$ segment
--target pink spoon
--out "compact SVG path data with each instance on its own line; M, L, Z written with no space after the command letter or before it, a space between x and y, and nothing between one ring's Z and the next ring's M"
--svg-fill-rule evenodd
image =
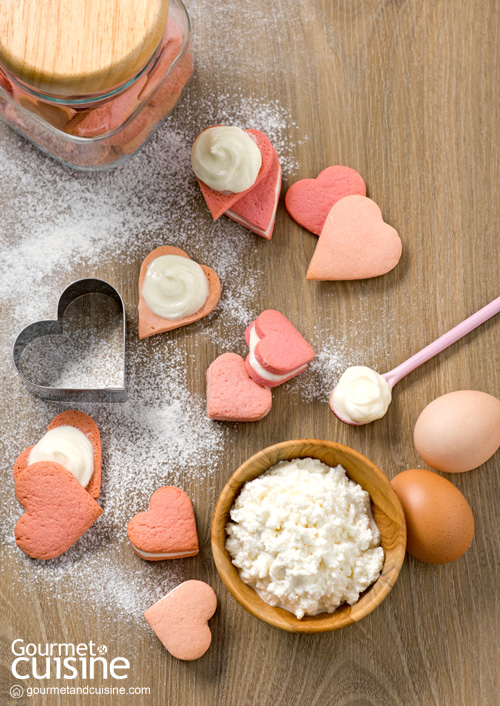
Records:
M466 335L480 325L495 315L500 312L500 297L499 297L459 324L401 364L392 370L382 375L382 376L392 389L399 381L409 373ZM342 417L334 407L333 399L334 387L330 399L330 405L333 412L342 422L356 426L361 426L370 422L356 422L348 420Z

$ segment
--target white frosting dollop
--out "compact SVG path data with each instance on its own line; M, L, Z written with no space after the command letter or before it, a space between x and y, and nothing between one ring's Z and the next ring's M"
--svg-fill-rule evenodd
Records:
M94 453L92 444L86 435L80 430L75 427L67 425L62 425L48 431L33 447L28 457L28 466L41 461L55 462L67 469L83 487L87 487L94 470Z
M368 423L383 417L386 413L392 398L391 388L388 382L377 372L366 366L352 366L345 371L332 392L330 399L330 406L339 416L349 422Z
M227 126L216 126L204 130L196 139L192 147L191 160L192 167L197 177L212 189L220 192L239 193L248 189L255 183L262 164L262 158L261 153L257 145L248 133L237 127Z
M150 263L146 273L142 289L142 295L149 309L155 314L163 318L175 321L195 313L204 305L209 294L209 287L208 280L201 266L193 260L177 255L164 255L158 257Z

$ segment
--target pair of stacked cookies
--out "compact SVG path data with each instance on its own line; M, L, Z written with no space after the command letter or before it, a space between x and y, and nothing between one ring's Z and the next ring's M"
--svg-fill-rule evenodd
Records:
M345 166L336 165L326 168L314 179L304 179L297 182L288 189L285 199L286 209L294 220L319 238L307 272L307 280L350 280L370 278L386 274L397 265L402 253L402 243L397 231L384 221L379 206L372 200L366 197L366 186L364 180L355 170Z
M270 241L273 232L282 183L282 170L277 153L267 136L258 130L251 129L243 130L234 126L217 125L205 129L197 137L192 148L191 163L211 216L215 220L225 215L265 239Z
M92 458L91 468L85 477L76 478L73 472L63 465L66 457L64 453L56 455L60 462L49 460L32 461L38 457L32 452L35 447L30 447L21 453L14 466L15 494L25 511L15 526L15 541L23 552L33 558L43 560L52 559L64 553L89 529L102 513L102 509L96 501L100 493L102 456L100 434L94 421L81 411L71 410L60 414L53 419L44 438L66 429L75 430L82 435L81 440L87 440Z
M316 352L288 319L281 313L275 310L265 310L248 327L245 332L245 339L250 351L245 360L235 353L226 353L218 357L207 369L207 414L210 419L222 421L251 422L260 420L268 414L272 406L272 396L271 389L280 385L305 371L309 362L313 360Z

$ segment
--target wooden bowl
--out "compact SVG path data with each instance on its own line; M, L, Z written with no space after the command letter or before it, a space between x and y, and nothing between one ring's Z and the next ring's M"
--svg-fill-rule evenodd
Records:
M403 510L396 494L384 473L368 459L350 448L330 441L304 439L282 442L264 449L250 458L236 470L224 487L215 508L211 529L212 550L217 570L226 587L241 605L254 616L267 623L281 629L292 632L316 633L336 630L358 621L376 608L388 594L397 579L405 556L406 544L406 527ZM330 466L342 465L350 478L359 484L370 494L374 519L380 531L385 560L381 575L361 596L354 606L343 604L332 614L324 613L299 619L289 611L271 606L261 599L253 589L242 581L225 547L226 531L230 508L245 482L252 480L281 461L305 457L315 458Z

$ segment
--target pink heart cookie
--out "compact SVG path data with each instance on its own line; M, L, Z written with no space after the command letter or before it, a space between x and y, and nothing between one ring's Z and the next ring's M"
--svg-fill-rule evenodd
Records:
M364 180L355 170L345 166L336 165L326 168L314 179L303 179L293 184L288 190L285 197L285 206L290 216L303 227L316 235L320 235L327 216L332 207L341 199L350 195L366 195L366 186Z
M61 426L72 426L78 429L87 436L93 447L94 463L94 469L86 490L95 499L99 498L101 481L102 453L101 440L99 431L93 419L83 412L76 410L67 410L56 416L48 426L48 431ZM23 451L18 457L15 462L13 471L14 479L17 483L17 478L20 471L28 467L29 457L33 445Z
M384 222L381 211L377 204L369 198L357 195L344 198L337 202L329 212L308 269L307 280L350 280L371 278L385 274L391 270L398 264L402 251L402 242L396 230Z
M150 500L149 509L134 516L130 521L127 528L127 534L134 550L141 558L151 561L155 561L194 556L198 554L199 548L194 513L191 501L185 492L177 487L165 486L155 491Z
M253 189L266 177L273 163L276 153L269 140L265 134L257 130L244 130L256 143L261 153L262 159L262 164L260 170L254 183L250 188L242 192L236 193L225 193L214 190L199 179L198 180L199 185L213 219L216 220Z
M234 204L232 208L226 211L224 214L258 235L268 240L272 238L281 189L282 177L281 167L277 153L273 149L274 155L272 164L266 177L256 186Z
M288 319L278 311L272 310L266 310L246 329L245 338L250 351L245 362L246 370L253 380L268 388L275 387L303 372L315 355L315 351Z
M23 552L33 558L46 560L59 556L69 549L89 528L102 513L102 509L70 472L58 464L49 462L40 462L20 470L16 477L15 490L17 499L26 510L15 526L16 543Z
M245 363L242 357L234 353L227 353L218 357L209 367L207 371L207 414L210 419L225 421L252 422L260 420L268 414L272 405L272 395L269 389L264 388L250 378L245 368Z
M180 660L191 661L199 658L207 651L211 643L212 635L207 623L214 613L217 606L217 598L215 593L209 585L201 581L195 580L189 580L179 585L147 610L143 613L149 624L170 654Z
M141 266L139 278L139 324L138 328L139 338L143 339L157 334L166 332L193 323L206 316L217 306L221 293L221 285L217 274L209 267L205 265L200 265L208 279L209 293L204 305L195 313L176 320L171 320L160 317L150 310L142 294L142 290L149 266L156 258L166 255L175 255L190 259L189 255L182 249L172 246L161 246L156 248L146 256Z

